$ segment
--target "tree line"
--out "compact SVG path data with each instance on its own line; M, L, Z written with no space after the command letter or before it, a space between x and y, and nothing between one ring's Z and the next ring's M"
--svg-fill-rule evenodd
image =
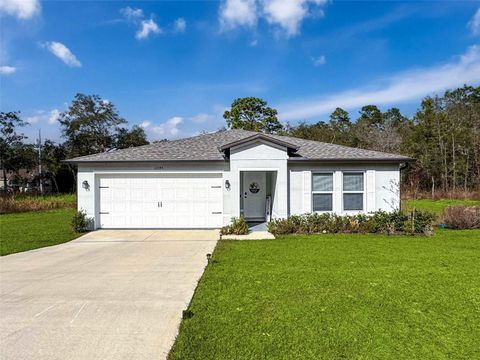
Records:
M350 113L341 108L336 108L326 121L322 120L315 123L301 122L295 125L287 124L283 126L277 119L277 110L268 107L266 102L260 99L252 98L236 99L232 105L232 109L223 114L229 127L293 136L305 139L404 155L417 159L404 173L403 184L411 191L431 191L433 197L438 190L443 192L480 191L480 87L465 86L447 91L441 96L428 96L423 99L414 115L410 117L403 115L398 108L393 107L383 112L375 105L367 105L361 108L357 118L353 120Z
M41 164L47 170L39 177L38 182L50 179L54 184L57 191L66 192L75 190L76 171L74 167L61 162L65 159L118 149L149 144L144 129L136 125L129 129L126 127L127 121L120 116L115 106L97 95L91 95L77 94L67 110L60 114L59 121L64 142L56 143L48 139L41 143L26 142L28 138L21 131L28 123L21 118L19 112L0 112L0 167L3 173L4 185L3 191L7 192L7 172L19 173L20 169L32 169Z
M276 109L269 107L266 101L253 97L240 98L233 101L229 110L225 111L226 128L241 129L293 136L300 138L405 155L417 159L403 174L403 185L412 190L437 192L480 191L480 88L466 85L460 88L446 91L442 96L428 96L422 100L416 113L409 118L394 107L382 112L376 105L365 105L354 120L349 112L337 107L326 120L310 123L282 124L278 119ZM26 143L26 138L20 130L29 124L22 120L18 112L0 112L0 160L4 178L7 171L17 172L21 169L31 169L41 162L49 171L43 176L51 176L60 190L72 190L76 181L70 181L70 187L59 186L57 182L69 176L75 180L75 168L63 163L64 159L101 152L148 144L144 129L136 125L128 129L126 120L121 117L113 104L96 95L77 94L67 110L60 114L59 120L63 142L57 143L47 139L41 144Z

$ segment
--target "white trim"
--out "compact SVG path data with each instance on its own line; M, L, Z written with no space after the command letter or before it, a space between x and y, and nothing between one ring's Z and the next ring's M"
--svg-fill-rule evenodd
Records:
M155 174L193 174L222 174L226 171L222 170L193 170L189 171L185 170L129 170L122 169L124 170L106 170L96 171L98 170L92 171L96 174L103 174L101 175L110 174Z
M279 150L287 152L288 148L287 147L265 139L252 139L250 140L234 146L230 148L230 151L239 152L249 148L253 145L258 146L258 144L266 145L276 149Z
M341 184L342 192L341 190L342 197L341 195L342 201L342 212L352 214L362 213L366 212L366 170L357 170L353 171L349 170L342 170L341 173ZM347 173L361 173L363 176L363 187L362 191L344 191L343 186L344 188L344 174ZM355 209L357 210L349 210L345 209L344 202L344 194L359 194L361 193L362 195L362 208L361 210Z
M366 209L367 213L371 213L376 211L376 174L375 170L368 169L366 172L365 178L366 184L365 183L366 189Z
M313 214L313 212L320 213L333 213L335 208L335 195L334 197L335 189L335 171L331 170L332 171L323 171L317 170L319 171L312 171L311 174L311 208L310 210ZM315 174L330 174L332 177L332 190L330 191L315 191L313 188L313 178ZM332 205L331 210L324 210L322 211L313 209L313 205L314 201L313 200L314 194L330 194L332 197Z
M277 174L276 182L278 180L279 168L237 168L237 172L238 178L237 178L239 186L239 194L238 198L241 199L243 195L243 190L240 185L242 184L242 172L265 172L269 171L278 173ZM240 199L238 203L238 208L239 214L240 216L244 216L244 212L241 205L242 201ZM272 216L273 214L273 201L272 203ZM275 191L277 191L277 186L275 186ZM276 197L277 196L272 197L275 199Z
M279 168L238 168L238 170L239 172L244 171L279 171Z
M222 171L174 171L164 172L154 171L156 172L147 171L107 172L93 172L95 192L94 196L95 210L94 216L95 222L95 229L100 229L100 180L102 177L106 177L114 175L122 175L126 177L132 176L132 177L144 175L156 175L157 177L161 177L161 175L203 175L201 174L210 175L218 174L220 176L214 177L221 180L222 195L221 197L221 206L222 218L225 213L225 202L223 194L225 190L224 176ZM199 226L192 228L203 228L210 229L213 227L205 226L207 227ZM142 229L156 229L156 227L142 227ZM172 227L172 229L178 229L183 227ZM127 227L117 227L122 229Z

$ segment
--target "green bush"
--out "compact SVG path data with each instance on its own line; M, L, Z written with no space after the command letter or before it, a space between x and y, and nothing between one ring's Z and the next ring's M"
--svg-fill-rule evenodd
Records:
M297 232L290 217L290 218L279 219L275 219L271 221L267 224L267 228L269 232L275 235L280 235L296 233Z
M86 212L84 211L77 211L73 217L71 221L71 226L72 230L78 233L82 233L91 230L92 224L92 219L87 217Z
M221 228L221 234L224 235L244 235L248 234L248 225L243 217L239 217L241 218L232 218L232 223L229 225L225 226Z
M404 225L404 230L406 233L417 234L431 235L433 232L433 228L432 224L436 219L436 214L426 211L413 210L409 213L406 221Z
M432 224L435 218L432 213L416 211L408 216L399 211L392 212L378 211L370 215L361 214L344 216L328 213L313 213L301 215L294 215L284 219L275 219L268 223L268 230L275 235L290 234L294 233L299 234L330 233L373 233L396 234L408 233L415 234L430 234L432 230Z
M388 212L382 211L378 211L371 215L370 221L372 222L373 232L378 233L389 234L393 234L404 231L405 221L409 218L400 211Z

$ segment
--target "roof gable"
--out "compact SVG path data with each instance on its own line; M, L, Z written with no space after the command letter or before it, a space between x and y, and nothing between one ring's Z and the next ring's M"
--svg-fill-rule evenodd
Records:
M256 134L239 139L223 145L219 147L219 151L225 151L237 146L251 142L255 141L262 140L268 143L272 143L278 145L283 146L292 151L296 151L300 148L298 146L284 140L280 138L275 138L262 133L254 133Z

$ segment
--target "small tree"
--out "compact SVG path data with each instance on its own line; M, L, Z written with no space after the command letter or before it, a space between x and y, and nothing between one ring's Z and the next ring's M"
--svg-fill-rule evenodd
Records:
M231 110L225 111L223 117L225 118L228 128L233 129L241 129L253 131L258 131L270 134L278 133L283 128L277 117L277 110L267 106L267 102L261 99L253 97L246 97L234 100L231 106Z
M19 148L23 145L21 141L27 137L21 133L17 133L17 128L22 127L28 124L19 117L19 112L0 112L0 165L3 171L4 186L4 190L6 193L8 189L7 184L7 170L18 170L19 163L19 159L17 155Z
M87 155L111 150L116 147L117 139L117 135L121 125L127 122L119 115L114 105L109 101L103 99L97 95L86 95L78 93L75 97L68 109L60 115L59 120L62 130L62 135L66 140L64 144L66 149L66 153L68 157L74 157ZM69 167L76 183L76 173L74 167L70 166Z
M42 156L41 160L48 170L57 192L59 192L59 189L57 181L57 176L61 169L68 167L60 161L66 159L66 150L64 144L56 144L50 140L45 140L42 146Z
M117 136L116 147L118 149L120 149L132 147L146 145L150 143L147 140L145 132L143 128L137 125L136 125L129 131L128 129L124 128L119 129Z
M119 115L114 105L109 101L103 100L99 95L91 95L77 94L68 109L60 115L59 119L62 129L62 134L66 141L68 152L68 156L80 156L112 150L116 147L116 137L121 125L127 122Z
M343 109L337 107L334 111L330 116L328 125L329 127L329 131L332 133L331 142L336 144L347 145L354 145L355 138L352 133L352 124L350 118L349 113Z

